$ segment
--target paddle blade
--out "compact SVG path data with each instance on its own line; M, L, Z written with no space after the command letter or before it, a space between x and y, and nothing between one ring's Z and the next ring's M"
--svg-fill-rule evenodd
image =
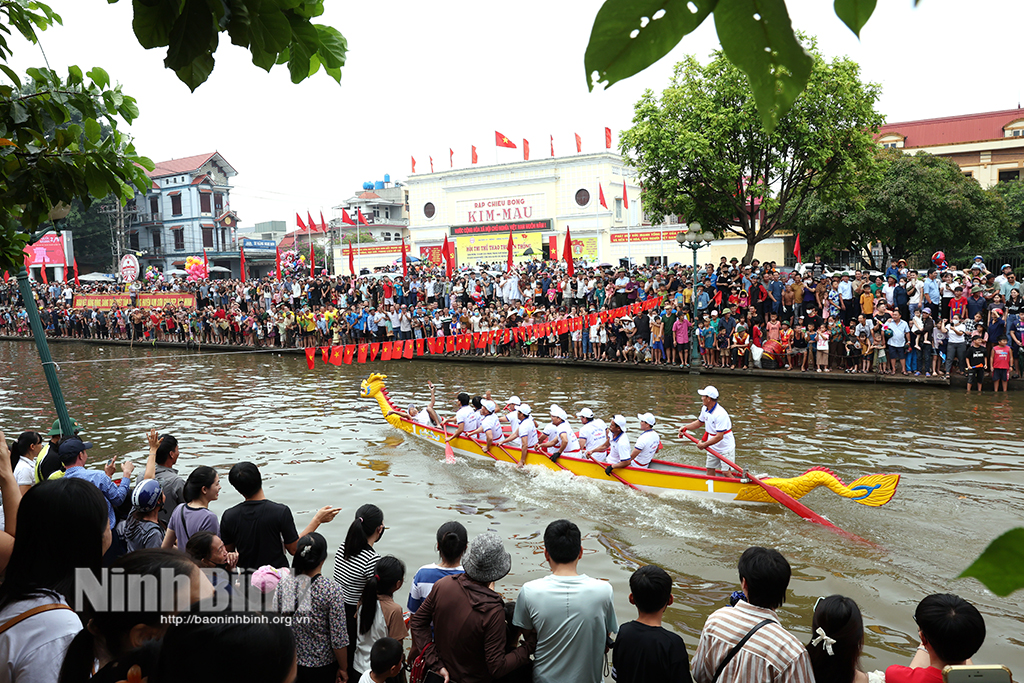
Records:
M445 446L445 462L448 464L454 464L456 461L454 451L449 441Z
M876 474L861 477L851 483L848 488L859 494L851 499L861 504L874 507L880 506L889 502L895 494L900 478L899 474Z

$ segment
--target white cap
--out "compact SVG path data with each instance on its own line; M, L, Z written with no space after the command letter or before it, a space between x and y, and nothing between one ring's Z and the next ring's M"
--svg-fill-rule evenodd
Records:
M641 422L644 422L654 427L656 420L653 414L649 412L641 414L638 414L637 417Z
M483 407L488 410L489 414L495 412L496 406L494 402L486 399L481 402Z
M552 404L550 411L550 415L553 417L557 417L563 420L567 420L568 416L565 410L564 410L556 404Z
M521 399L517 396L513 395L508 399L507 403L513 405L518 405L521 403Z
M531 416L532 410L528 404L522 403L517 406L517 411L527 416Z
M575 415L582 418L593 419L594 415L593 411L589 407L585 407Z
M627 420L622 414L612 416L612 422L615 424L624 432L627 430Z
M713 386L710 385L702 389L697 392L699 395L708 397L717 400L719 397L719 391Z

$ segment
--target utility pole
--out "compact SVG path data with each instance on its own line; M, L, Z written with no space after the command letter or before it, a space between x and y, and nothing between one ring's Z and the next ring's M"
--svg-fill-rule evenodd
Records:
M117 273L122 255L127 251L126 236L128 231L134 223L137 215L134 209L134 201L127 207L115 198L105 200L98 211L107 216L111 237L113 262L112 271Z

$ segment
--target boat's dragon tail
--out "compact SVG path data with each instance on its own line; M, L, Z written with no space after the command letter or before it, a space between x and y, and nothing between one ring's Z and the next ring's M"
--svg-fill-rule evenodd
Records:
M776 487L795 498L799 498L819 486L825 486L837 494L864 505L875 507L883 505L890 501L894 495L900 479L899 474L877 474L862 476L847 485L828 468L817 466L796 477L788 478L767 478L762 481ZM761 487L753 487L746 491L740 492L737 496L737 500L757 502L772 502L771 498Z

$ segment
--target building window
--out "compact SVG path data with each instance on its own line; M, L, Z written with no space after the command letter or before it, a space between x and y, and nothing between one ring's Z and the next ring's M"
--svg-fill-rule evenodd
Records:
M172 230L174 238L174 247L176 251L181 251L185 249L184 229L180 227Z
M391 241L392 236L390 232L384 232L380 235L382 236L382 240L386 242Z
M590 195L588 190L580 188L575 195L575 200L578 206L583 207L590 203Z
M156 196L151 196L150 199L150 213L154 215L154 217L159 214L159 198Z
M385 219L390 219L391 217L390 207L384 207L384 215Z
M380 211L379 207L375 206L374 208L373 206L373 215L375 219L380 217Z
M222 227L221 232L221 249L226 250L228 245L227 229Z
M202 227L203 243L203 248L214 248L214 227ZM266 239L265 235L263 239Z
M161 249L162 243L161 234L160 230L155 230L152 234L153 249L154 253L159 253Z
M140 247L139 235L138 231L129 231L129 249L134 251L138 251Z
M171 196L172 212L172 216L178 216L182 215L182 208L181 197L180 192Z
M615 201L615 218L618 222L622 220L622 199L617 198Z
M1003 171L999 171L998 180L1000 183L1005 182L1009 182L1019 180L1020 172L1019 170L1005 170Z
M434 218L435 212L435 207L433 203L428 202L424 205L423 210L424 216L428 219Z
M219 216L222 213L224 204L223 201L224 195L221 193L214 193L214 209Z
M209 193L200 192L200 209L201 213L207 214L211 212L211 198Z
M973 172L971 171L966 171L968 172L963 172L963 175L967 178L973 178Z

